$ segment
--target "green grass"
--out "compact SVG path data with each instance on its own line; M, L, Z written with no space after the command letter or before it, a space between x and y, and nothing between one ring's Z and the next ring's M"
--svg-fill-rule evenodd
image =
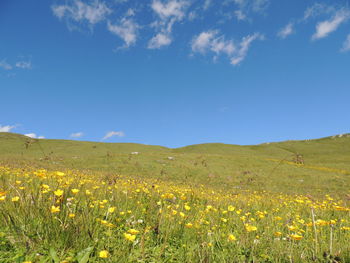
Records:
M347 193L350 177L350 137L346 136L333 138L329 137L315 140L293 141L247 146L232 145L215 143L194 145L174 149L158 146L127 143L109 143L62 140L34 140L22 135L9 133L0 133L0 162L20 167L27 165L32 167L52 169L67 169L90 170L103 173L129 175L142 178L151 178L190 184L209 184L214 187L229 189L267 190L276 192L293 193L308 193L314 195L322 195L326 193L341 195ZM306 164L299 166L291 164L296 153L301 154ZM139 155L131 155L131 152L139 152ZM168 157L175 157L170 161Z
M291 141L249 146L218 144L202 144L173 149L164 147L127 143L104 143L61 140L35 140L18 134L0 133L0 262L9 263L37 262L72 263L103 262L113 263L194 262L208 263L213 262L264 262L268 263L277 262L350 262L350 197L349 193L350 175L350 136L330 138L307 141ZM305 164L296 164L293 160L296 154L301 154ZM136 156L130 152L140 152Z

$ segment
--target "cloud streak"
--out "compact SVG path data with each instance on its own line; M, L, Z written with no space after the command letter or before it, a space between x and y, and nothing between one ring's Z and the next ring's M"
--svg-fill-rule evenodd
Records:
M199 53L203 55L209 53L214 53L214 60L216 60L218 56L223 55L229 58L231 64L236 66L240 64L244 60L251 45L253 41L258 40L263 40L264 36L259 33L255 33L247 36L243 38L239 43L235 43L234 40L227 40L224 35L219 35L219 30L209 30L201 33L194 38L191 43L192 53Z
M125 135L126 134L122 131L110 131L108 132L107 132L105 136L101 139L104 140L106 140L112 137L124 137Z
M158 49L171 44L172 40L171 33L172 35L173 25L177 22L183 20L185 16L185 10L189 4L187 1L181 0L183 1L175 0L170 0L164 3L159 0L153 0L151 7L153 11L159 18L158 20L152 23L152 27L156 28L158 32L149 40L148 45L148 49Z
M37 134L33 133L27 133L29 134L24 134L25 136L35 139L45 139L45 137L43 136L37 136Z
M347 21L350 17L350 11L346 9L342 9L342 10L337 11L335 15L330 19L320 22L316 25L316 32L312 35L312 40L316 40L327 37L329 34L337 30L339 26Z
M348 34L346 40L345 40L341 49L341 52L346 52L350 51L350 34Z
M291 22L289 23L279 31L277 35L279 35L277 36L283 39L287 38L288 36L294 33L294 24Z
M70 134L70 137L73 138L80 138L85 135L84 134L83 132L76 132L78 133L74 133Z
M82 23L80 22L85 22L91 27L100 22L106 20L107 16L113 12L104 2L97 0L89 1L72 0L67 2L67 4L61 5L53 5L51 8L55 16L61 20L64 19L69 23L69 29L74 29L71 23L77 22Z
M17 127L13 125L6 125L4 126L0 125L0 132L10 132L15 128Z

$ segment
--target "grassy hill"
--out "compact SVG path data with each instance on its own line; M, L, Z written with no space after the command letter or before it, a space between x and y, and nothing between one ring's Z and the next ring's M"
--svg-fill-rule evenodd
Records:
M107 175L116 173L136 177L146 177L196 185L201 184L223 188L265 190L292 193L309 193L315 195L330 193L344 194L347 190L350 180L350 135L336 136L313 140L289 141L248 146L233 145L216 143L202 144L173 149L164 147L129 143L109 143L62 140L32 139L19 134L7 133L0 133L0 162L7 165L18 166L29 165L33 167L51 169L76 169L103 173ZM294 163L295 155L299 153L305 164L299 165ZM130 154L136 151L140 154Z

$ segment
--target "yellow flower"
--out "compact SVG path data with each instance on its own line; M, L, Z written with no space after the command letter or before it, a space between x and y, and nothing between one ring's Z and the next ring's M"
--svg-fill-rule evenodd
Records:
M107 250L103 250L99 252L99 257L102 258L108 258L109 256L109 252Z
M247 224L245 224L245 228L247 232L250 232L258 230L257 229L257 228L258 227Z
M228 237L228 240L231 241L236 241L236 237L232 234L231 233Z
M129 241L132 242L136 239L136 235L133 235L128 233L124 233L124 238Z
M77 189L71 189L71 192L74 194L76 194L81 190Z
M302 239L303 237L303 236L296 234L292 234L290 235L291 239L296 240L297 240L297 241Z
M56 175L60 176L64 176L65 174L65 173L57 171L56 174Z
M194 227L193 226L193 224L192 223L189 223L185 224L185 227L190 228Z
M231 212L235 210L235 206L234 208L231 204L230 206L228 206L227 210Z
M281 236L283 234L280 232L276 232L273 234L277 237Z
M115 212L116 207L110 207L108 210L109 213L111 213Z
M11 199L13 203L14 202L18 202L20 198L17 196L16 196Z
M58 206L51 206L51 213L56 213L60 212L60 207Z
M129 229L127 232L132 235L135 235L139 233L139 231L134 229Z
M4 201L6 199L6 195L4 196L0 196L0 201Z
M188 211L192 208L190 206L186 205L184 207L186 211Z
M54 194L58 197L62 196L64 192L63 190L59 189L55 191L54 190Z
M22 263L32 263L32 261L25 261Z
M75 214L74 213L70 213L68 216L70 217L68 218L74 218L75 216Z

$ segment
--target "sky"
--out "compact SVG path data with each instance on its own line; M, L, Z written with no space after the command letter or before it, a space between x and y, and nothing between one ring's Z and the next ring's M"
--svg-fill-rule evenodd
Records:
M193 144L215 142L244 145L286 140L311 139L350 132L350 1L340 0L221 0L47 0L0 0L0 132L15 132L38 138L117 142L130 142L177 147Z

